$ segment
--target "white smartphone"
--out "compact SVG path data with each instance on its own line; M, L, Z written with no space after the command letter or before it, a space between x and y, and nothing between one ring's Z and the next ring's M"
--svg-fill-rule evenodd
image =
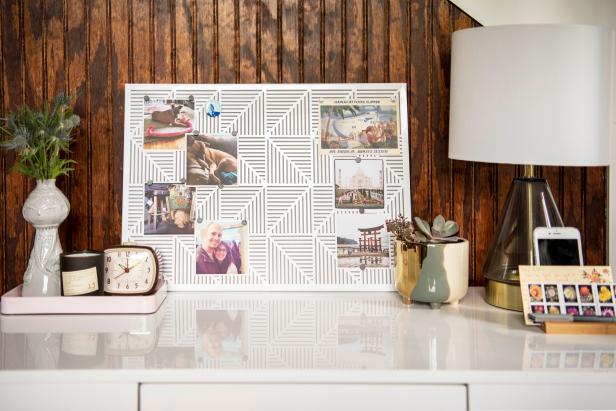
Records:
M541 227L536 227L533 232L533 239L535 255L535 265L583 265L583 260L581 244L581 238L579 230L573 227L557 227L553 228Z

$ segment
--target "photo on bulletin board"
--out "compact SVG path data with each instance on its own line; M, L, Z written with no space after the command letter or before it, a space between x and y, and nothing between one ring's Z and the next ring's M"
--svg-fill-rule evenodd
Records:
M364 159L360 161L353 159L336 159L334 163L334 167L336 175L335 196L335 207L338 209L384 209L384 204L383 160L378 159Z
M189 187L184 184L154 183L152 184L145 184L144 191L144 234L149 235L190 235L194 234L194 204L193 200L195 193L195 187Z
M519 266L524 318L526 325L537 325L528 317L528 313L557 315L561 314L590 316L589 315L609 314L614 312L613 300L611 284L613 280L611 268L606 266Z
M184 150L186 146L185 135L193 131L194 113L194 101L188 100L151 100L144 101L143 122L144 150Z
M234 185L238 183L237 144L237 137L230 134L216 135L187 135L186 171L187 185Z
M397 101L389 99L355 100L334 99L323 101L320 106L320 151L335 153L387 153L394 154L400 152L399 143L400 130L399 123L399 109Z
M207 274L212 275L244 274L248 272L246 265L248 260L246 238L247 226L241 222L206 221L196 224L195 234L196 248L195 258L197 275Z
M361 215L345 214L340 214L336 216L337 235L337 264L339 268L367 268L390 267L390 243L388 233L385 227L385 220L390 216L383 214L365 214Z

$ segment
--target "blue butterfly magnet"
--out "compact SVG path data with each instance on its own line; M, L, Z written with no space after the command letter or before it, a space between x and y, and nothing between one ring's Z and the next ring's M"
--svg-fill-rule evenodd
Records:
M219 116L221 112L221 106L219 101L215 100L209 100L206 104L206 113L209 117L213 117L214 118Z

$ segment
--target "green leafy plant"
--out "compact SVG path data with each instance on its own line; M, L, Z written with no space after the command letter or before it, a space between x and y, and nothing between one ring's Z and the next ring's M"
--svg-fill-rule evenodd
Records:
M387 230L395 235L397 240L403 241L408 244L429 243L453 243L457 242L461 239L456 235L459 230L458 224L453 221L446 221L442 215L435 216L432 226L425 220L418 217L414 218L415 225L405 217L400 214L397 218L386 221Z
M80 119L78 115L74 114L70 97L60 94L50 102L46 101L38 112L27 106L22 106L8 116L5 127L0 127L0 134L9 138L0 141L0 148L8 150L16 149L17 155L15 160L14 169L29 178L34 178L38 180L54 179L61 175L68 175L76 161L64 157L70 152L70 144L73 140L71 135L74 129L79 125Z

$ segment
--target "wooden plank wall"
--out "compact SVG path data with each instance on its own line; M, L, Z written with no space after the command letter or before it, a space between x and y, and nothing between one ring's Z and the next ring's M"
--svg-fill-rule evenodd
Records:
M451 34L454 30L479 25L447 0L88 0L0 0L0 33L1 59L0 111L4 114L22 103L37 104L61 91L78 95L76 109L83 120L73 152L79 166L69 178L60 178L59 185L71 200L71 215L60 231L64 249L103 248L118 242L121 234L122 160L124 107L123 85L127 82L206 83L363 82L408 82L412 203L413 213L426 217L441 213L460 222L462 235L471 240L471 284L482 284L481 268L512 177L520 173L519 167L452 161L447 158L449 73ZM545 168L540 172L549 180L566 223L581 228L587 261L595 265L606 261L606 172L604 168ZM3 153L0 160L3 173L0 194L1 245L0 250L0 293L20 283L34 235L21 216L21 206L34 185L10 170L15 154Z

